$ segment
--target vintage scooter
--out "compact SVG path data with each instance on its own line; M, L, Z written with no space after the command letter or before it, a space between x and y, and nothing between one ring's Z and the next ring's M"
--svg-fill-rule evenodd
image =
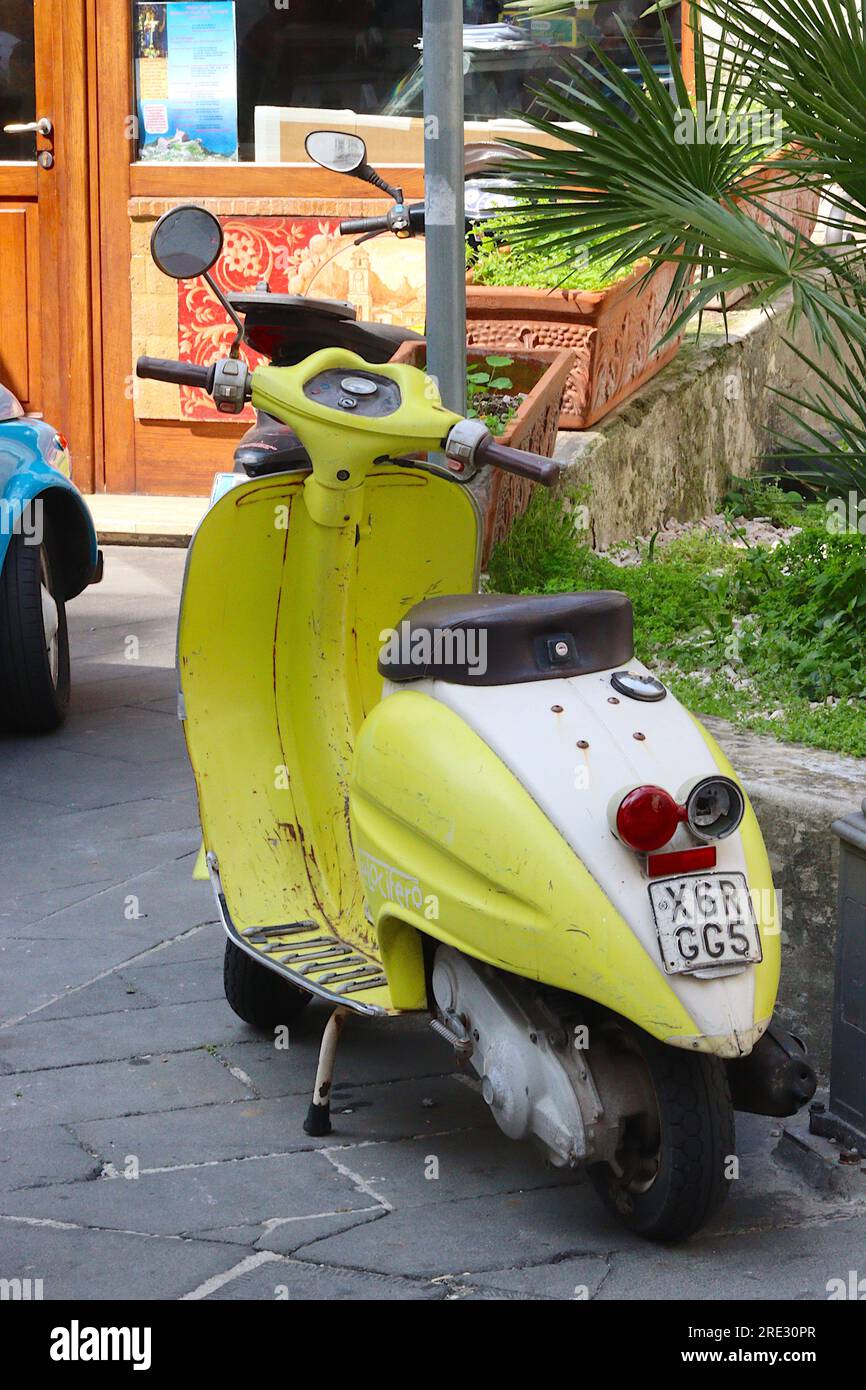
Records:
M501 446L482 425L444 409L432 380L406 364L371 364L341 347L329 347L292 366L249 369L235 356L207 368L141 357L138 376L201 386L225 409L239 412L249 402L299 435L310 462L239 482L206 512L188 556L178 636L180 711L196 782L208 869L226 933L225 995L239 1017L265 1030L291 1023L314 996L331 1004L306 1130L325 1134L336 1041L347 1015L384 1019L409 1011L429 1012L435 1032L480 1076L482 1095L506 1135L533 1139L554 1165L586 1165L604 1201L631 1229L658 1240L681 1239L707 1222L722 1202L733 1170L733 1108L791 1114L814 1092L814 1075L797 1043L771 1025L780 966L780 929L767 854L745 792L715 742L633 654L630 601L615 591L520 597L478 593L479 517L467 482L481 468L500 467L549 486L558 472L553 461ZM181 269L161 240L168 225L186 276L209 270L217 242L206 211L186 208L154 238L157 261Z

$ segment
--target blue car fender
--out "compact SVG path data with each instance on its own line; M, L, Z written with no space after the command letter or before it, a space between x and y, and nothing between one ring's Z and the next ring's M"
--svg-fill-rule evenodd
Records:
M49 520L61 569L65 599L72 599L87 586L101 578L101 560L95 529L84 499L69 477L69 456L65 442L53 427L39 419L25 417L0 423L0 571L4 563L12 537L18 531L38 541L45 517Z

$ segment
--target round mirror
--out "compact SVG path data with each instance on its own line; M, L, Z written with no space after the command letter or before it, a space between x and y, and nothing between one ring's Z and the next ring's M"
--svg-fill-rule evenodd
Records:
M358 172L366 162L367 152L364 140L359 136L333 131L319 130L309 133L305 140L305 148L311 159L322 167L341 174L353 174Z
M206 273L219 258L223 243L222 229L217 219L205 209L194 205L186 205L169 210L156 222L151 237L151 254L156 265L165 274L178 280L191 279Z

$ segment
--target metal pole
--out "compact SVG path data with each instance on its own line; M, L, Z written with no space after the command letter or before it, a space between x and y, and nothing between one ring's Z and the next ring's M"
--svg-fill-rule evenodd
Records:
M464 204L463 0L423 0L423 66L424 88L427 371L437 379L443 403L458 414L466 413L466 324Z

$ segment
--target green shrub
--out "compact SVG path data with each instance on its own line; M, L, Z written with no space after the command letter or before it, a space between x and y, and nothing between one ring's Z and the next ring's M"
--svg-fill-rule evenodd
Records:
M575 531L573 518L551 494L538 493L505 542L496 547L489 566L490 587L502 592L563 592L607 588L627 592L634 607L636 655L663 674L673 690L697 713L717 714L786 739L866 757L866 537L855 533L833 534L813 522L784 545L743 548L712 532L696 530L662 548L648 546L639 564L624 567L594 553Z

